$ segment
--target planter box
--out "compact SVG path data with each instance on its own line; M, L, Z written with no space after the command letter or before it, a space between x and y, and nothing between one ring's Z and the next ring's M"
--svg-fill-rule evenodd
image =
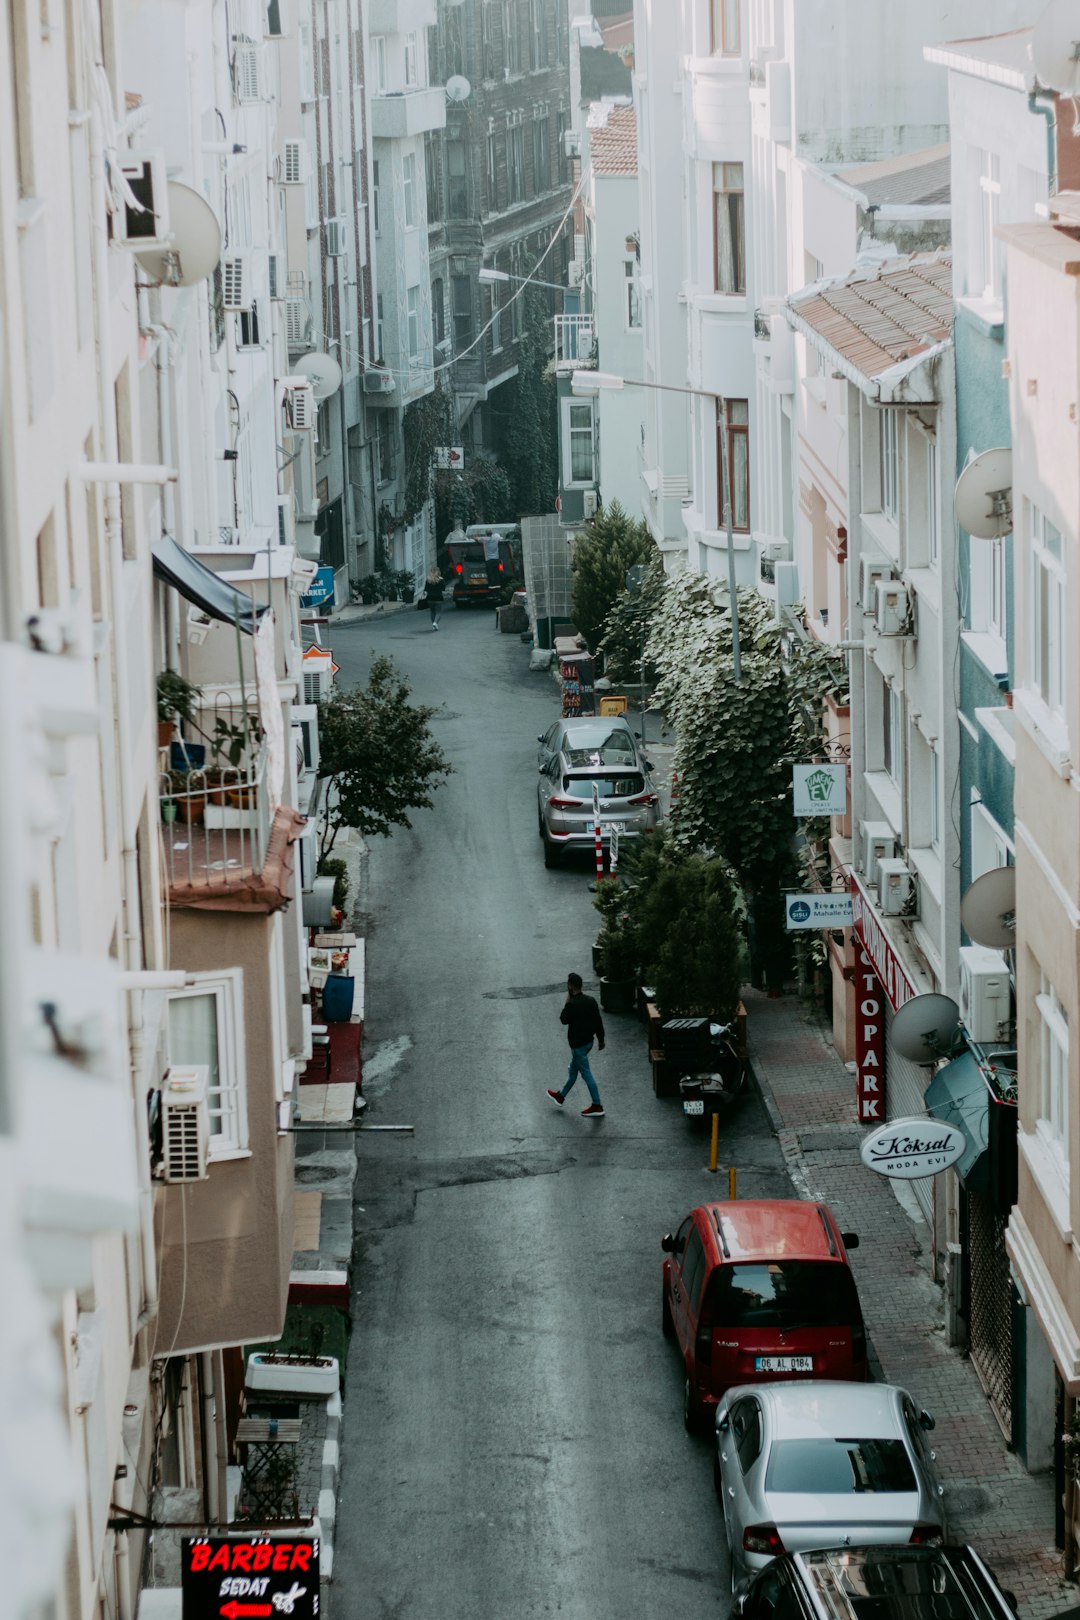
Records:
M338 1392L340 1381L339 1363L336 1357L323 1357L314 1362L291 1357L272 1360L262 1352L249 1356L244 1383L248 1389L311 1396L328 1396Z
M636 995L636 983L635 979L621 980L612 980L600 977L600 1004L603 1010L613 1013L628 1013L634 1010Z

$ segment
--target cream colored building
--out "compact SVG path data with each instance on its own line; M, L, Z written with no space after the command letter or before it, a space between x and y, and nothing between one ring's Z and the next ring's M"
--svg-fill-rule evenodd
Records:
M1012 427L1016 673L1013 706L1016 724L1015 823L1017 886L1016 996L1019 1073L1019 1192L1005 1239L1018 1289L1036 1316L1055 1365L1058 1390L1070 1410L1080 1392L1080 1267L1074 1235L1080 1226L1080 1167L1076 1148L1080 1101L1080 803L1080 641L1074 632L1080 610L1077 545L1080 540L1080 240L1080 193L1063 192L1050 200L1051 223L1004 227L1009 310L1007 337ZM1074 1490L1066 1488L1067 1518L1075 1538L1077 1513Z

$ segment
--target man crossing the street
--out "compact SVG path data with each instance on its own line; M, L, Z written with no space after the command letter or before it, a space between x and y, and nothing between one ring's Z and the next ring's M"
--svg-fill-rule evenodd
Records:
M549 1089L547 1095L561 1108L580 1073L590 1093L591 1102L582 1112L585 1118L602 1118L605 1113L589 1061L589 1054L595 1037L599 1052L605 1047L605 1031L598 1004L594 998L583 993L583 982L580 974L570 973L567 980L567 996L560 1014L560 1022L566 1026L571 1055L567 1078L561 1091Z

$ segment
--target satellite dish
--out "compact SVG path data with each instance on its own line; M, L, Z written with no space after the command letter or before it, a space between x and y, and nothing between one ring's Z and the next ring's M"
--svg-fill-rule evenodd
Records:
M454 103L462 103L471 95L471 83L464 75L456 74L450 77L445 86L445 92L448 99Z
M1016 871L1014 867L1001 867L986 872L973 883L962 899L960 909L961 923L971 938L979 945L999 949L1013 947L1016 940Z
M301 357L291 368L294 374L299 374L310 379L315 400L321 402L331 397L342 385L342 370L337 361L330 355L320 352L312 352Z
M957 1003L949 997L935 993L927 993L915 997L900 1007L893 1018L889 1036L889 1045L899 1055L919 1064L931 1064L951 1051L960 1024L960 1012Z
M961 526L973 537L985 539L1000 538L1012 532L1012 454L1008 447L989 449L974 457L963 470L956 484L954 498L956 516Z
M221 229L213 209L201 194L188 184L170 180L167 189L170 229L167 247L139 252L135 257L154 282L176 287L192 286L210 276L220 261L222 242Z
M1080 17L1075 0L1050 0L1034 25L1031 44L1032 58L1039 82L1043 87L1074 96L1080 93Z

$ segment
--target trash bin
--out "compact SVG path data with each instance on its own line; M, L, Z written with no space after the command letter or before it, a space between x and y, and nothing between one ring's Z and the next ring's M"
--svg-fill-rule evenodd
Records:
M350 975L332 973L327 976L322 992L322 1010L323 1020L328 1023L347 1022L351 1017L355 993L356 980Z

